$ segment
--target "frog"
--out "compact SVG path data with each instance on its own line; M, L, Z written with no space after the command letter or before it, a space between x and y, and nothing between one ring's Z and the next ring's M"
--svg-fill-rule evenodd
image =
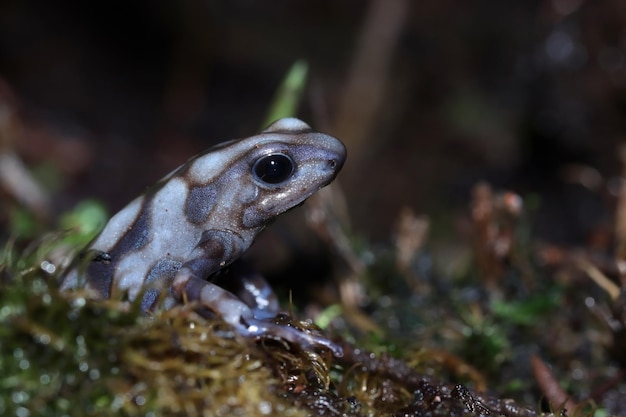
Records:
M346 159L346 147L339 139L312 129L308 124L297 118L281 118L259 133L249 137L223 142L191 158L150 187L111 218L103 229L79 255L80 260L62 277L61 291L83 287L100 298L109 298L116 294L125 293L130 301L139 299L142 309L148 313L158 307L168 309L185 302L196 302L211 315L218 315L241 335L256 338L266 337L283 339L296 344L321 347L329 350L336 356L342 356L341 347L324 336L278 324L271 318L279 313L279 304L271 287L259 274L244 274L240 278L243 291L239 296L210 281L210 277L222 272L241 257L253 243L258 235L280 215L304 203L307 198L333 181L342 168Z

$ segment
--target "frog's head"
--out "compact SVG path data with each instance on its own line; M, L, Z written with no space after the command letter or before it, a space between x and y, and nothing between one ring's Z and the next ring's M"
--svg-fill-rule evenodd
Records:
M236 232L249 238L282 213L300 204L314 193L331 182L342 168L346 157L346 148L338 139L312 130L306 123L294 118L279 119L258 135L221 144L195 158L179 173L191 189L187 201L187 218L192 223L203 224L205 228L226 229Z
M247 179L238 197L244 208L241 219L243 227L258 227L266 224L282 213L301 204L315 192L332 182L344 164L346 157L346 148L339 140L331 136L313 131L306 123L294 118L279 119L257 136L243 140L249 144L249 150L241 162L241 168L247 170Z

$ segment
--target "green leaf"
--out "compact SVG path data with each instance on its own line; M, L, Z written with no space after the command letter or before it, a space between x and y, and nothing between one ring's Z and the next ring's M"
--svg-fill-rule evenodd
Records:
M546 293L537 295L525 300L515 301L494 301L491 307L494 315L508 321L516 324L529 326L535 324L542 314L557 307L560 303L561 295L557 292L551 291Z
M276 92L271 104L263 127L267 126L278 119L286 117L292 117L296 114L306 83L308 71L308 65L303 59L295 62L283 80Z

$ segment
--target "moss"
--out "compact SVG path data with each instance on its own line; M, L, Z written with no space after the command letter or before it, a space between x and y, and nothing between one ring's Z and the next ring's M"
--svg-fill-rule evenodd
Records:
M418 354L405 347L399 349L380 338L370 344L374 354L353 343L342 342L344 358L334 358L327 352L315 351L274 339L254 340L242 337L218 318L208 319L197 314L192 304L182 305L147 316L141 312L138 303L91 299L86 292L59 292L55 270L46 261L77 246L56 235L49 235L23 249L8 245L0 255L0 306L0 414L8 416L268 416L410 416L447 415L470 416L489 413L511 416L536 416L535 412L509 401L480 396L461 385L438 382L429 375L459 375L461 367L455 358L437 351L422 351ZM320 331L314 325L282 315L275 319L277 324L294 327L302 331ZM405 356L405 361L392 357L390 353ZM466 372L473 381L480 379Z
M288 412L289 404L273 389L266 388L277 383L258 352L254 355L245 340L241 340L221 322L207 320L194 313L193 309L184 305L148 318L123 302L88 300L83 293L59 293L55 285L38 274L28 274L4 285L0 297L3 306L0 310L0 367L3 371L0 383L0 412L4 415L79 416L132 415L267 415L278 411L283 415L303 415L295 410Z

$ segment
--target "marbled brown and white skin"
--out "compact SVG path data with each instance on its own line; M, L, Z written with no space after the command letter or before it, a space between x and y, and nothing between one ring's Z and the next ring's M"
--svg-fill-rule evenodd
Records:
M271 288L255 274L244 278L241 286L247 294L242 299L207 280L209 276L235 261L249 248L258 234L279 215L300 204L318 190L333 181L345 162L346 148L335 138L312 130L306 123L294 118L284 118L274 123L258 135L222 143L193 158L169 174L116 214L83 253L83 257L91 257L83 273L79 267L71 268L62 281L62 290L85 286L104 298L126 290L131 300L142 295L142 307L146 310L153 308L162 292L164 307L170 307L186 298L197 301L224 319L244 335L280 337L293 342L324 346L341 356L341 349L327 339L275 324L266 319L276 314L278 306Z

